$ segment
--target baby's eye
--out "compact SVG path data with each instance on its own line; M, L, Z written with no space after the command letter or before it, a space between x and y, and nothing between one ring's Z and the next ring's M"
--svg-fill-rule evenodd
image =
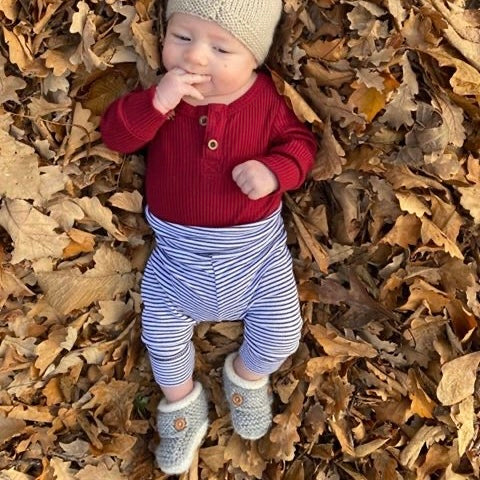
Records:
M230 52L220 47L214 47L219 53L226 54L230 53Z
M185 41L190 41L190 38L184 35L178 34L173 34L174 37L180 40Z

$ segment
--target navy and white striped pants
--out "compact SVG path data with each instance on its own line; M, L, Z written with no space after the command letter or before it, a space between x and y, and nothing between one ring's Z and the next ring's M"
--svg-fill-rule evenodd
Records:
M277 370L284 360L298 348L302 323L296 286L292 270L292 260L285 241L286 235L280 209L266 219L254 223L225 228L190 227L161 221L146 209L146 217L155 234L156 245L147 263L141 286L141 293L144 305L142 316L142 339L148 350L155 379L159 385L169 387L181 384L192 376L194 364L194 348L191 340L195 324L204 321L244 320L244 340L239 353L246 367L256 374L269 374Z

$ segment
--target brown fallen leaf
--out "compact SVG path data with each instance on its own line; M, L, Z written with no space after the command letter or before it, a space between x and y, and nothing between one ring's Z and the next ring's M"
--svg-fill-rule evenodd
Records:
M476 377L476 373L480 360L480 352L473 352L454 359L446 363L442 367L442 377L438 385L437 392L437 396L440 402L444 405L452 405L461 401L473 394ZM462 375L458 375L458 372L462 372Z

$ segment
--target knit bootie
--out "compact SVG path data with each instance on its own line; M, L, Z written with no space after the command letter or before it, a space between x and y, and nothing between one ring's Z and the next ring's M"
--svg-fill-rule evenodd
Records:
M235 432L239 434L243 439L254 440L259 439L267 433L272 423L272 412L271 408L272 398L268 377L259 380L253 381L246 380L237 375L234 370L233 363L237 353L229 355L226 359L223 371L223 378L225 394L230 408L232 422Z
M207 431L208 425L208 405L205 393L201 384L196 382L193 391L185 398L176 402L168 403L163 399L158 406L157 413L157 426L160 439L160 443L155 452L156 460L159 467L165 474L181 474L188 470L193 460L195 453Z

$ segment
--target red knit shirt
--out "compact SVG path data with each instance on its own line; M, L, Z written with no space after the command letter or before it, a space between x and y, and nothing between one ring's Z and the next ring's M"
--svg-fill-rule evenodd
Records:
M175 110L174 116L164 115L155 109L152 102L155 88L130 93L114 102L102 117L101 128L104 143L113 150L125 153L133 152L148 144L146 183L146 198L150 211L160 219L184 225L218 227L238 225L263 219L280 206L282 192L300 187L313 163L316 147L314 136L296 117L276 90L270 77L260 72L251 88L241 97L228 105L216 104L193 106L182 101ZM263 162L278 178L279 188L268 196L257 200L250 200L232 180L232 170L236 165L252 159Z

